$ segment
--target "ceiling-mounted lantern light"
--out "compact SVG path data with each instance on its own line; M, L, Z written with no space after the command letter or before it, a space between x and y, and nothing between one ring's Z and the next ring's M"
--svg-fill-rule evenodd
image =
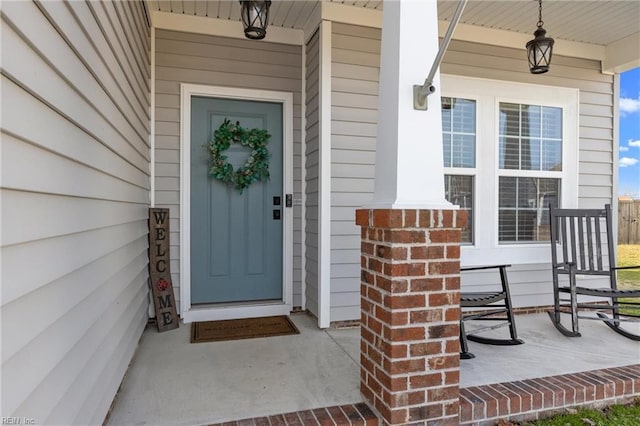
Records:
M244 28L245 36L250 39L258 40L263 39L266 35L266 29L268 25L269 13L269 9L271 4L270 0L261 1L249 0L240 0L241 8L241 16Z
M542 12L542 0L538 0L539 4L539 18L537 24L537 28L534 34L535 38L526 44L530 72L534 74L539 74L546 73L549 69L551 61L554 41L552 38L546 37L546 30L543 29Z

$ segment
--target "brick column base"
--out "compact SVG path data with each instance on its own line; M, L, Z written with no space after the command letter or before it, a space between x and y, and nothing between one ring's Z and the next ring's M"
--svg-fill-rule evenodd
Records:
M459 265L461 229L466 223L466 212L454 210L405 210L377 209L356 211L356 223L362 227L361 260L361 391L366 400L377 410L387 424L394 425L415 422L443 425L457 425L459 418L459 329L460 309L459 302L460 284Z

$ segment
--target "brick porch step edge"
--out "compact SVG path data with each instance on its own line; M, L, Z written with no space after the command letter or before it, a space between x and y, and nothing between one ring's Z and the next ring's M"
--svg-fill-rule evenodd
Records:
M617 403L627 403L640 395L640 363L628 366L609 368L533 379L470 387L460 389L460 424L493 425L499 419L507 419L520 422L535 420L561 412L570 407L585 406L597 408Z
M378 419L373 411L364 403L344 405L322 408L269 416L246 419L235 421L214 424L209 426L317 426L379 426Z

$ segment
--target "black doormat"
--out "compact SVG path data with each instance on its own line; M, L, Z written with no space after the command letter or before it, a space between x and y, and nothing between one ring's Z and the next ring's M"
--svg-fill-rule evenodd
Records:
M299 334L298 329L288 317L283 315L269 317L213 321L192 323L191 332L191 343L246 339L251 338Z

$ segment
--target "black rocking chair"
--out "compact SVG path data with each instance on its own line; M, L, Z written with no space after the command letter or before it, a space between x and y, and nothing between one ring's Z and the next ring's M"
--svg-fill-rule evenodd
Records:
M499 269L500 281L499 287L496 291L474 292L461 292L461 298L460 345L461 349L460 356L463 360L476 357L468 349L467 340L492 345L516 345L524 343L517 335L509 290L506 268L512 265L497 265L489 266L461 268L461 272L494 269ZM509 327L510 339L501 339L478 336L477 334L507 326ZM465 328L465 321L491 321L495 324L476 328L468 331Z
M620 308L636 307L640 309L640 303L623 299L640 297L640 288L626 290L618 289L616 279L617 271L628 269L640 269L640 266L616 267L615 248L612 228L612 218L610 205L606 204L604 209L559 209L549 205L554 303L554 308L549 315L555 327L564 335L570 337L580 337L578 319L601 320L617 333L636 341L640 341L640 335L621 328L621 322L640 322L640 315L628 313ZM578 285L578 279L586 276L606 276L610 285L605 288L593 288ZM561 314L569 314L571 318L571 330L564 326L561 321ZM568 280L560 281L560 275L567 276ZM595 311L596 316L584 314Z

